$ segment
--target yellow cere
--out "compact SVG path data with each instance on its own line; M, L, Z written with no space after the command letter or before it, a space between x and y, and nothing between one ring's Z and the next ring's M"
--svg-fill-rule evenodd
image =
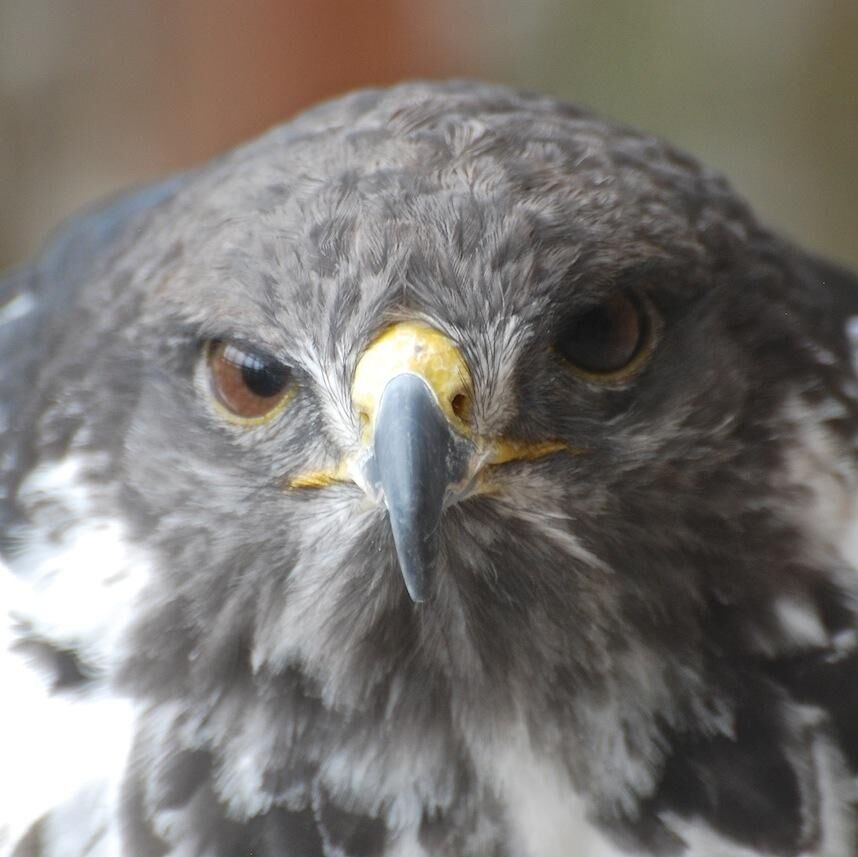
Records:
M364 421L363 438L365 443L371 438L377 409L386 384L399 374L410 373L422 377L436 396L439 406L452 426L465 436L469 435L469 427L454 410L453 400L458 396L464 396L468 402L471 396L471 380L469 370L456 344L442 333L424 324L413 322L402 322L394 325L382 332L368 347L356 367L352 391L353 405Z

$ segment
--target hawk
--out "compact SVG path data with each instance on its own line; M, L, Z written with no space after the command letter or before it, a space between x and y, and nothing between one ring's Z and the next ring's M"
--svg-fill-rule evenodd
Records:
M350 95L316 108L208 165L114 202L69 224L35 262L12 273L0 285L0 529L4 562L0 846L14 857L108 855L139 857L752 857L853 857L858 851L858 529L856 525L858 279L768 231L721 177L662 141L553 99L470 82L408 84Z

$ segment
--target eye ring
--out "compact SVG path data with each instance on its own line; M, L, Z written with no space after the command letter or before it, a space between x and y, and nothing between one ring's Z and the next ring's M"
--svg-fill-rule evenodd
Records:
M259 425L270 421L291 401L297 391L290 368L260 349L224 339L211 339L204 345L204 357L209 389L212 401L219 413L232 422L245 426Z
M663 329L663 319L650 298L644 294L620 293L573 316L563 325L553 347L570 371L585 380L605 385L621 385L639 373L651 357Z

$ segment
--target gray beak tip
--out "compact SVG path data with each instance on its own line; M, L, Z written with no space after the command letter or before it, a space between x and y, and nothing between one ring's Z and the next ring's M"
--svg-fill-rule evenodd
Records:
M406 588L413 604L420 604L425 603L428 599L428 594L420 590L416 590L409 588L406 581Z

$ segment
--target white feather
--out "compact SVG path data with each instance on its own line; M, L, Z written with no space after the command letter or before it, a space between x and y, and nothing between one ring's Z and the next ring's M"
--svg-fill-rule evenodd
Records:
M11 853L19 839L35 821L42 819L42 843L52 857L74 857L85 854L106 857L120 853L116 804L133 732L134 714L132 703L113 694L110 674L118 659L134 598L147 578L148 564L128 539L122 522L104 512L107 487L84 480L81 475L93 461L73 456L61 462L37 467L23 483L19 496L32 521L17 553L0 564L0 679L5 701L0 713L0 857ZM75 652L95 677L80 688L54 693L48 668L34 660L20 643L34 640Z
M62 647L75 650L90 664L106 670L116 662L121 646L120 638L128 623L129 611L148 576L148 562L129 541L124 522L103 510L115 506L107 496L108 488L84 479L82 474L94 463L94 457L71 456L61 461L39 466L26 478L19 491L19 503L28 511L31 522L22 549L8 563L24 585L16 609L16 618L32 627L33 633Z
M568 777L558 765L538 756L532 751L523 729L513 731L497 750L493 759L489 761L491 777L505 805L510 832L515 846L512 853L526 857L629 857L605 838L588 819L586 805L575 791Z
M0 326L13 322L25 316L34 310L37 302L33 294L28 292L21 292L11 299L0 308Z

